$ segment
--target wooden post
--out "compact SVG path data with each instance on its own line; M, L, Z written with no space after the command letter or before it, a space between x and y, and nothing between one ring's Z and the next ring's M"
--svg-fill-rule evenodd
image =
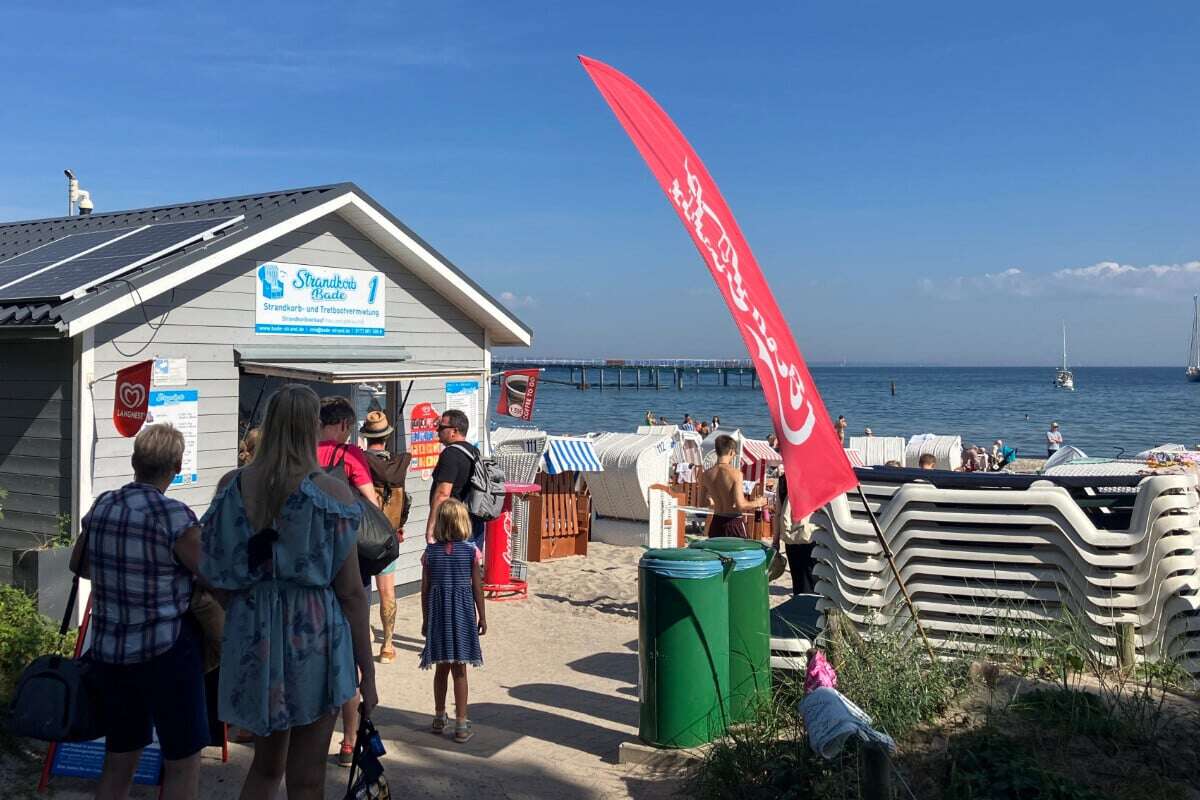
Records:
M876 742L860 742L858 753L861 795L864 800L892 800L892 773L890 757L886 746Z
M599 367L599 389L603 390L605 382L604 373L604 369Z
M750 371L751 383L751 389L756 388L757 379L757 375L756 371Z
M623 368L618 366L618 388L619 392L623 387Z
M1118 622L1116 626L1117 654L1118 664L1122 669L1131 669L1135 666L1136 654L1133 623L1128 622Z
M640 368L635 368L635 389L640 391L641 379L641 373Z
M654 387L656 390L660 390L660 371L657 367L653 368L654 382Z
M587 379L587 369L584 367L580 367L580 383L579 388L583 390L588 388Z
M721 372L721 377L723 386L728 387L728 379L729 375L728 370L723 369Z

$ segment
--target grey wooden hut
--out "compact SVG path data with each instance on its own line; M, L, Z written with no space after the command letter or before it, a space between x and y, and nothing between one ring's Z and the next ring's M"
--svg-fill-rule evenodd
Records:
M118 212L0 224L0 488L7 491L0 523L0 581L42 590L42 610L51 611L66 580L62 552L45 549L74 535L95 496L129 481L132 440L119 435L112 421L116 371L151 358L174 373L162 376L172 390L196 393L196 472L169 492L202 514L222 473L237 465L239 437L260 412L272 385L283 380L308 381L323 394L354 394L371 387L398 427L413 406L428 401L441 411L447 403L447 384L478 385L476 424L486 428L492 347L530 345L532 331L463 272L353 183L322 186ZM381 297L378 310L351 309L345 326L322 304L301 309L282 294L297 286L324 301L352 285L361 294L369 283L371 304ZM408 489L415 499L409 529L423 531L430 482L410 472ZM418 581L421 534L403 543L397 585Z

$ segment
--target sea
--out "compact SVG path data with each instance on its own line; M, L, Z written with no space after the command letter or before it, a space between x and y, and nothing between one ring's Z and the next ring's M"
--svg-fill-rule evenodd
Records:
M1058 421L1066 444L1077 446L1090 456L1130 455L1166 443L1200 445L1200 383L1188 383L1180 367L1073 367L1077 391L1063 391L1053 386L1054 368L844 367L812 367L811 373L831 419L846 415L849 435L861 435L867 427L877 436L911 436L922 433L961 435L964 442L989 446L997 438L1018 449L1018 457L1045 457L1045 434L1051 421ZM739 387L733 374L730 386L720 386L717 375L702 375L698 386L690 374L683 389L668 388L667 372L660 390L607 387L583 390L549 381L567 379L567 372L550 371L538 388L533 420L526 424L557 434L636 430L648 410L677 424L686 412L698 420L719 416L724 429L740 428L748 437L763 438L772 430L767 407L760 388L751 388L748 373ZM491 425L525 425L493 413ZM606 379L616 382L615 369L608 369ZM632 381L632 370L626 370L626 381Z

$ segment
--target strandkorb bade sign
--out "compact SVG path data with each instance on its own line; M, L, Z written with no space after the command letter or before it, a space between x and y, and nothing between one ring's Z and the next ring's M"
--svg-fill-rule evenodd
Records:
M367 270L350 270L277 262L266 262L259 265L256 274L256 306L255 331L259 334L334 336L383 336L385 332L385 283L381 274Z

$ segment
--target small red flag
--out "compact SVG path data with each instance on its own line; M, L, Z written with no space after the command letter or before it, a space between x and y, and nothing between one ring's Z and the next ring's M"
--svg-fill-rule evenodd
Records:
M789 328L746 241L711 176L677 127L651 96L625 75L602 62L579 56L584 67L634 143L671 202L704 259L723 296L756 367L773 422L787 475L793 518L797 520L857 485L857 480Z
M116 387L114 401L113 422L116 429L123 437L134 437L144 424L146 419L153 361L148 360L118 371L116 378Z

